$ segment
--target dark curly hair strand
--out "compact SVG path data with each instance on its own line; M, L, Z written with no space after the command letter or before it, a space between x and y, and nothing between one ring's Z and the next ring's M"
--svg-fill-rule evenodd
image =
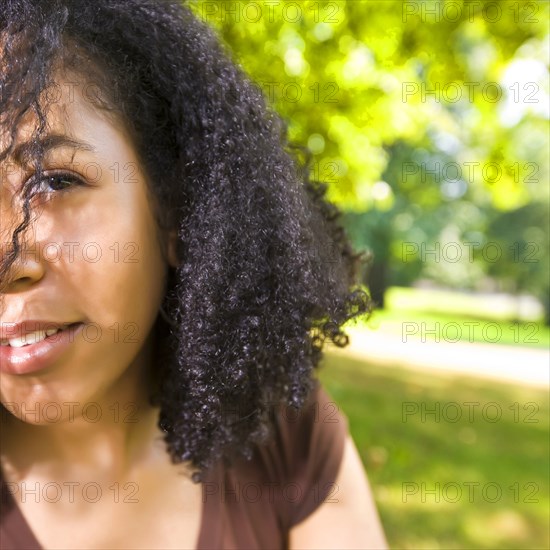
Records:
M347 320L370 311L370 297L356 280L365 255L355 253L338 221L339 210L324 199L326 184L311 181L296 151L287 141L285 124L267 105L259 89L251 83L225 51L213 32L184 6L174 0L0 0L0 124L9 134L8 146L0 152L0 162L10 156L19 124L29 112L39 120L26 152L40 175L42 154L40 137L46 131L47 92L60 74L77 74L96 86L95 106L123 123L143 163L160 227L177 229L179 267L169 269L164 307L176 324L172 327L159 315L154 326L156 358L152 373L151 400L160 407L160 423L173 462L191 461L198 482L202 472L220 458L230 460L240 453L250 457L254 445L263 442L269 433L274 403L301 407L312 386L312 370L318 366L326 337L341 348L349 342L340 328ZM22 187L22 218L1 256L0 286L8 285L10 268L20 253L22 236L31 222L33 187L31 180Z

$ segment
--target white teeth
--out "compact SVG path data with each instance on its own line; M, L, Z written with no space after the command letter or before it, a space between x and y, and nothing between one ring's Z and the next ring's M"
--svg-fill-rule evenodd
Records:
M26 345L36 344L46 338L46 332L41 330L25 334L22 338L10 338L9 341L10 346L15 347L22 347Z
M27 345L35 344L56 333L62 329L51 329L45 330L40 330L25 334L23 337L17 338L1 339L0 345L4 346L8 345L12 347L18 348L23 347Z

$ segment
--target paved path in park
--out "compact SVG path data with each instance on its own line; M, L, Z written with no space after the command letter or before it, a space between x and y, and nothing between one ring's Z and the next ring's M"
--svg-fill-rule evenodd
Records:
M351 326L345 331L350 337L350 344L342 349L332 345L326 348L327 352L342 353L376 363L400 366L417 369L427 369L458 373L539 387L550 387L550 354L548 350L498 344L440 341L424 342L419 338L404 338L394 332L379 330L362 330Z

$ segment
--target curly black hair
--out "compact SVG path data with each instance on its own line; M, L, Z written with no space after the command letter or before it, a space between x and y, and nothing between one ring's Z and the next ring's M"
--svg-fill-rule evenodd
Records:
M155 211L159 227L177 229L179 266L168 271L164 308L175 324L171 325L160 314L154 323L156 362L152 366L151 403L160 406L160 423L173 462L190 461L196 482L217 459L231 460L238 454L250 457L254 445L265 441L270 432L274 404L301 407L312 388L314 369L318 366L326 337L341 348L349 342L340 325L371 310L370 298L357 277L365 260L364 253L355 253L338 219L341 211L325 199L326 184L308 179L308 160L287 140L285 123L267 104L262 94L229 55L213 31L181 3L173 0L0 0L0 124L9 138L7 147L0 151L0 161L4 161L12 150L18 126L29 111L39 120L27 151L36 171L40 173L42 153L40 137L46 128L47 91L53 84L56 67L71 71L96 85L95 106L123 122L143 163L152 195L159 203ZM20 252L20 238L31 221L32 180L22 186L22 219L4 248L0 268L0 286L8 283L10 268Z

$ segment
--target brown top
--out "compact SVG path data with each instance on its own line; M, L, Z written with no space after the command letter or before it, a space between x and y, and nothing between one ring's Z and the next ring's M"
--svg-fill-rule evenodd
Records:
M337 502L338 498L335 483L342 458L345 440L348 430L348 419L318 384L303 408L298 413L289 407L281 407L278 411L274 438L261 447L257 447L251 461L242 459L229 468L219 463L202 481L202 516L197 549L258 548L287 549L289 530L308 516L324 501ZM42 550L39 544L3 481L0 469L1 506L0 511L0 550Z

